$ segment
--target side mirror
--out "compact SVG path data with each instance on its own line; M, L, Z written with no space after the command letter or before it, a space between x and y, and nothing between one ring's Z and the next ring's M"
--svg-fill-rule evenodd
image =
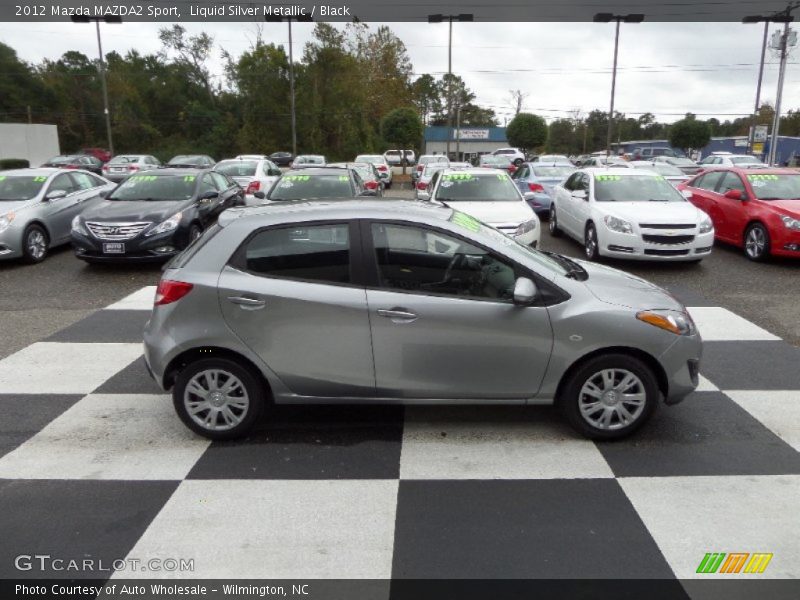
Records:
M266 194L262 191L257 191L253 193L253 195L254 197L260 200L262 200L266 198Z
M219 193L218 192L213 190L208 190L210 191L205 192L200 196L200 200L208 200L215 199L219 197Z
M110 195L111 190L101 190L98 195L102 198L105 198Z
M417 193L417 197L419 200L428 201L430 200L430 193L426 191L418 191Z
M513 300L515 304L522 305L529 305L535 300L537 293L537 289L535 283L530 279L525 277L521 277L516 280L513 292Z
M687 189L683 189L680 193L685 199L690 200L692 199L693 195L692 191Z
M51 201L61 199L67 196L67 192L64 190L53 190L46 195L44 199L47 201Z
M574 198L582 200L588 200L588 193L584 190L575 190L571 192L571 196Z
M724 193L724 197L734 200L743 200L747 198L742 195L741 190L734 189L729 189Z

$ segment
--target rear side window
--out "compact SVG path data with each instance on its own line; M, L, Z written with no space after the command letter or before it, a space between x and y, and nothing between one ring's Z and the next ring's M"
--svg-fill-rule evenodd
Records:
M348 224L328 224L324 225L302 226L266 230L258 233L248 241L243 256L246 270L254 274L271 277L295 279L325 283L350 283L350 244Z

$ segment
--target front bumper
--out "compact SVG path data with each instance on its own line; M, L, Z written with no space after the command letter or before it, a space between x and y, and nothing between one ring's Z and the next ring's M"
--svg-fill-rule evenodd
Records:
M141 234L131 239L118 241L125 245L125 253L105 253L102 246L106 243L115 243L116 241L99 239L91 235L87 235L73 230L71 233L72 245L77 258L90 262L126 263L137 262L164 262L182 251L186 244L179 230L174 231L148 237Z
M771 254L778 256L800 258L800 231L791 230L787 228L781 223L777 232L771 230Z
M628 234L620 233L604 228L602 232L598 232L600 243L600 251L603 256L632 260L664 261L669 262L692 261L703 259L711 254L714 242L714 231L698 235L691 230L686 230L685 236L693 236L693 240L683 243L669 243L669 236L663 236L664 242L657 242L645 241L641 234ZM645 235L658 235L657 231L648 231Z
M12 221L9 227L0 233L0 260L19 258L23 256L22 247L22 240L24 229L17 223L20 219L18 218L14 221Z
M689 336L678 336L675 342L658 358L663 368L666 376L668 390L664 400L665 404L672 405L677 404L696 389L699 383L699 373L702 355L702 339L699 334Z

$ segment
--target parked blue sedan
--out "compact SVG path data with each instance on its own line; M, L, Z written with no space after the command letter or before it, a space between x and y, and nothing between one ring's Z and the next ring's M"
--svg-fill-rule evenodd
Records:
M575 166L560 164L543 164L539 162L526 162L521 165L511 177L533 210L540 218L548 216L551 203L553 188L576 170Z

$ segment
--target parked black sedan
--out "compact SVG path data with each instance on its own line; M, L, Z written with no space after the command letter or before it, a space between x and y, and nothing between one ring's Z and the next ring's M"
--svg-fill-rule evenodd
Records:
M62 155L54 157L40 166L44 167L74 169L83 169L94 173L98 175L102 175L102 168L103 164L100 160L93 156L85 155Z
M294 159L294 155L290 152L283 151L279 151L269 155L269 159L274 163L279 166L283 166L287 167L290 166Z
M243 189L227 176L208 169L171 169L167 168L130 176L108 194L102 202L77 216L72 223L72 244L77 257L88 262L135 262L162 261L175 255L201 234L205 228L214 223L221 211L234 206L244 206L245 198Z

